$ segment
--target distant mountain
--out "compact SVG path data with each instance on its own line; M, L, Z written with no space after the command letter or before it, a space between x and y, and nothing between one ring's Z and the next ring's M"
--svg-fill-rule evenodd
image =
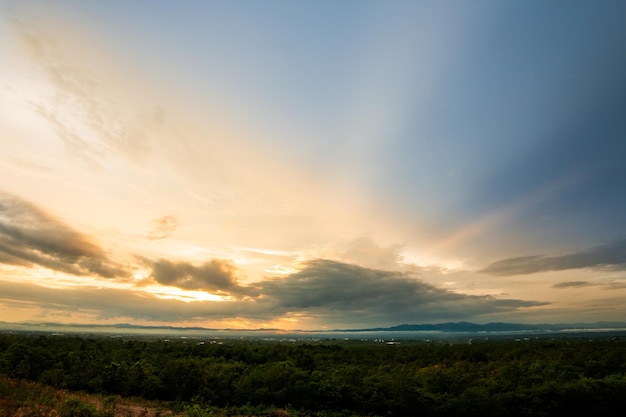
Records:
M450 322L434 324L404 324L388 327L324 330L310 331L315 333L388 332L426 332L459 333L495 333L518 332L548 332L575 331L626 330L626 322L565 323L543 324L528 324L495 322L484 324L479 324L463 321L461 322ZM194 331L203 332L212 331L219 332L223 331L230 332L284 332L280 329L222 329L199 327L188 327L141 325L124 323L114 324L66 324L47 322L28 322L12 323L0 321L0 329L23 329L43 331L54 331L62 328L71 331L81 331L89 332L90 330L102 332L116 329L121 331L125 330L174 332L181 331ZM294 330L289 333L307 333L308 331L302 331Z
M389 327L366 328L362 329L351 329L339 330L345 332L373 332L378 331L409 332L430 331L471 333L476 332L509 332L534 331L592 330L607 329L622 329L626 330L626 323L622 322L569 323L539 324L505 323L499 322L480 324L464 322L451 322L435 324L405 324Z

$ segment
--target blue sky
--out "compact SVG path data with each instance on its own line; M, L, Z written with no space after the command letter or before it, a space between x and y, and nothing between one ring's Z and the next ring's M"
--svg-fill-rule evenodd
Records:
M621 2L389 1L229 2L181 1L6 1L0 8L0 64L5 68L1 92L0 147L0 303L10 321L50 319L67 322L112 322L173 323L228 327L324 328L457 320L530 322L620 320L624 315L626 247L626 164L626 53L626 6Z

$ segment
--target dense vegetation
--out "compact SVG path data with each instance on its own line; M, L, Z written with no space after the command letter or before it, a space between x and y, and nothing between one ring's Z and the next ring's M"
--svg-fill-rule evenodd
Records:
M34 381L67 390L83 390L94 393L168 401L188 410L230 410L229 414L257 414L276 407L290 411L291 415L434 416L528 416L583 415L622 416L626 410L626 340L621 338L567 339L533 339L517 341L497 341L463 344L412 342L392 346L361 342L284 343L230 342L219 344L145 339L93 338L0 334L0 373L7 377Z

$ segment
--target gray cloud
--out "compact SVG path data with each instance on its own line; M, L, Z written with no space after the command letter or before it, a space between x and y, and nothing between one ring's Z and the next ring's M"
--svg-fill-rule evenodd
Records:
M359 266L321 259L311 261L299 272L284 278L267 279L257 285L263 295L262 302L277 314L294 313L302 313L324 318L333 322L341 322L345 324L361 323L375 323L384 324L404 322L419 322L450 319L461 319L543 305L547 303L510 299L500 299L490 296L475 296L456 293L438 288L415 278L405 273L364 268Z
M127 275L123 268L109 260L105 252L87 236L76 231L34 205L13 195L0 192L0 263L27 266L37 265L58 271L78 275L96 275L106 278L122 277Z
M147 238L151 240L158 240L163 239L168 237L177 229L179 224L177 218L172 215L166 215L153 220L153 228L147 233Z
M593 286L600 287L607 290L617 290L626 288L626 283L622 281L606 282L600 282L596 283L588 281L568 281L564 282L557 283L552 286L554 288L581 288Z
M175 262L163 259L149 263L152 269L151 277L160 284L174 286L184 289L191 290L200 290L212 292L230 292L237 293L241 288L238 283L237 276L238 270L233 264L226 260L214 259L197 266L187 262Z
M554 288L572 288L585 287L594 285L596 285L588 281L568 281L566 282L561 282L557 283L552 286Z
M532 256L509 258L492 263L480 271L489 274L502 276L531 274L541 272L586 268L601 269L609 268L616 269L626 269L626 239L621 239L608 244L565 255L557 256Z

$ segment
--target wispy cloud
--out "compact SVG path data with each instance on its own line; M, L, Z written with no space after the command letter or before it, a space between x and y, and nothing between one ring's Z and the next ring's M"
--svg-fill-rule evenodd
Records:
M390 270L399 269L399 263L403 261L401 253L404 246L400 245L393 245L386 247L382 247L376 244L369 235L365 235L350 241L328 246L319 251L320 256L315 256L316 258L331 259L341 262L360 265L370 268Z
M554 288L575 288L586 287L594 285L597 285L587 281L564 281L566 282L561 282L557 283L552 286Z
M595 287L599 287L605 290L619 290L626 289L626 282L622 279L618 278L613 280L605 280L597 282L585 281L569 281L557 283L553 285L553 288L584 288L593 286Z
M122 277L128 275L123 267L111 261L106 254L90 237L71 228L36 206L15 196L0 192L0 263L27 266L37 265L54 270L77 275L95 275L105 278Z
M153 220L153 228L147 233L147 238L151 240L158 240L166 238L170 236L178 227L179 223L176 217L172 215L166 215Z
M541 272L586 268L599 269L611 268L614 269L626 269L626 239L621 239L605 245L593 247L585 250L565 255L555 256L539 256L541 255L510 258L498 261L491 264L479 271L487 274L503 276L531 274Z
M52 18L37 18L30 15L12 19L12 32L20 41L21 50L41 70L56 93L53 98L41 97L29 103L32 111L51 125L59 138L64 144L67 152L93 170L102 170L106 159L113 154L123 156L140 165L145 164L153 151L155 131L162 127L165 117L163 108L121 109L120 98L126 107L133 100L112 83L107 75L115 66L92 52L100 48L86 46L79 36L74 35L69 27L61 28L61 23Z
M36 114L52 125L58 137L64 142L66 151L79 160L83 162L85 166L92 170L96 170L100 171L103 169L99 162L103 157L103 151L99 150L98 147L81 138L68 124L63 122L57 114L51 109L47 108L42 104L31 103L31 108Z

